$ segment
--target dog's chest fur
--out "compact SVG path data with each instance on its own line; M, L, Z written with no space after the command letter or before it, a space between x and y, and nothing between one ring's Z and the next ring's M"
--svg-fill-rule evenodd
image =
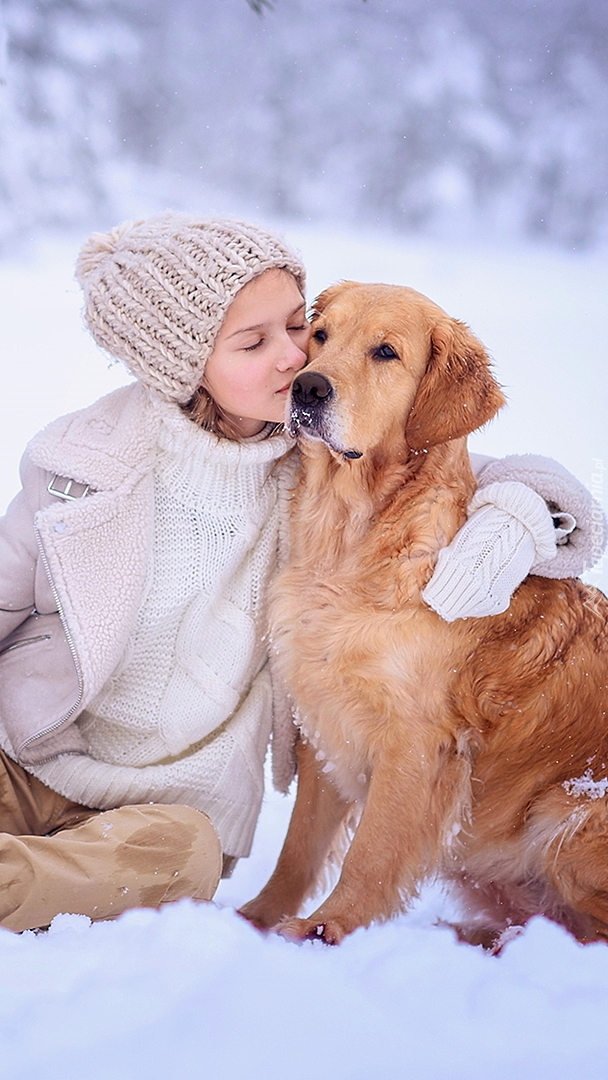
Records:
M281 672L298 707L298 721L306 738L314 745L321 765L347 798L362 799L378 754L382 752L390 729L396 724L437 723L454 670L450 660L454 632L421 601L420 591L431 575L438 548L449 540L464 518L463 495L455 498L450 487L439 487L407 499L407 508L400 505L404 498L394 498L377 514L370 500L350 501L347 515L327 484L317 486L306 473L294 503L292 555L288 567L279 575L272 593L271 634ZM429 656L433 657L433 678L429 681ZM425 701L424 716L420 715L420 701Z

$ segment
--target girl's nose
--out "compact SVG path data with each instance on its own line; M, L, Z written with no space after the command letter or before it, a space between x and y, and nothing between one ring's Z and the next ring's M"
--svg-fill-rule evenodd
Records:
M278 363L278 367L282 370L292 369L299 370L307 363L307 356L304 350L297 345L288 337L281 352L281 356Z

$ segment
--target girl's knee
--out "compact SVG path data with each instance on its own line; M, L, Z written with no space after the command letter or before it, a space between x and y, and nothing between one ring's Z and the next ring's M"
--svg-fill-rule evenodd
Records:
M134 877L139 905L156 907L160 904L187 897L198 900L210 900L215 892L222 872L222 850L218 836L207 815L191 807L180 805L147 804L139 806L127 806L99 815L97 825L114 847L112 859L115 870L128 872Z

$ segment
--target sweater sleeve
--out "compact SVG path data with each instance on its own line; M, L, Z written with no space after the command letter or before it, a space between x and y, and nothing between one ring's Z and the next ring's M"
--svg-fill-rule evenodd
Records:
M552 516L556 530L556 554L554 558L540 558L531 569L533 573L552 578L578 577L602 558L608 536L608 522L602 509L583 484L558 462L539 454L508 455L501 459L485 459L477 472L479 491L496 483L515 481L525 484L544 499Z
M469 505L469 517L450 544L441 550L433 576L421 594L423 599L447 622L463 618L492 616L508 609L513 593L539 559L553 559L556 553L555 531L551 517L543 498L525 484L513 481L502 481L478 489Z

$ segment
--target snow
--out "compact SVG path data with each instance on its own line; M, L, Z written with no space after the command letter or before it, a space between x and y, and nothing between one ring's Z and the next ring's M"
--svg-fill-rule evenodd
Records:
M605 797L608 793L608 778L603 778L597 781L593 780L592 769L590 768L585 771L581 777L575 778L564 782L563 786L567 793L575 796L579 796L583 795L592 800Z
M450 932L400 920L375 931L360 931L336 950L311 942L296 948L277 937L261 938L230 911L182 902L162 912L134 911L115 922L90 926L84 916L58 916L47 935L0 935L0 948L6 993L1 1016L3 1074L16 1080L42 1075L48 1078L204 1077L237 1078L288 1077L292 1080L375 1080L533 1077L560 1080L575 1072L589 1080L604 1078L608 984L605 947L579 947L560 930L540 918L496 960L454 942Z
M569 1080L572 1075L604 1080L608 1073L608 951L603 944L581 947L565 931L538 917L495 958L457 942L450 929L435 923L450 918L450 903L438 887L427 888L413 910L389 924L357 932L336 950L314 941L299 946L253 931L232 909L256 893L273 867L293 800L268 791L252 854L221 887L214 905L177 904L158 911L133 911L112 922L92 924L83 916L58 915L47 934L0 932L0 1076L16 1080L102 1080L219 1077L223 1080L403 1080L520 1080ZM302 251L310 271L310 296L339 278L401 282L420 289L471 326L493 351L499 378L506 385L511 407L471 443L480 453L539 452L559 458L602 498L608 455L606 431L608 314L605 301L608 260L606 252L575 256L536 247L444 247L435 243L398 243L386 235L316 232L298 225L284 231ZM79 407L127 380L123 371L103 360L81 327L79 292L71 277L78 240L44 242L27 259L0 264L0 343L4 384L0 407L0 510L17 489L17 463L26 439L55 416ZM587 579L607 587L606 572L591 572ZM591 773L574 782L594 783Z

